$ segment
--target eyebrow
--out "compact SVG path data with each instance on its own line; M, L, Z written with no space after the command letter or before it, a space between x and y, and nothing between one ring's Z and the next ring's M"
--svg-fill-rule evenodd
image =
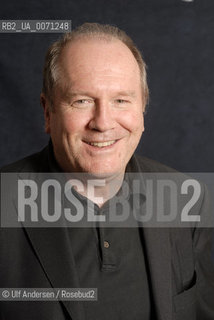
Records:
M90 92L82 91L69 91L71 92L67 92L65 95L66 98L70 99L74 98L78 96L84 96L91 97L95 99L94 94L93 96ZM135 91L131 91L127 90L129 91L119 91L114 93L113 96L116 97L118 96L131 97L135 98L136 97L136 93Z
M116 93L115 96L127 96L135 98L136 96L136 92L134 91L120 91Z
M78 96L89 96L87 97L91 96L89 97L93 96L88 92L83 92L81 91L77 92L71 91L69 92L68 92L65 94L66 98L74 98Z

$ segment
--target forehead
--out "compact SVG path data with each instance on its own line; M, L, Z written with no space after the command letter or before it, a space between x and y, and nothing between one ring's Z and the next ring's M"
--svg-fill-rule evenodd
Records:
M111 40L103 39L95 39L97 38L90 39L82 38L66 45L60 56L59 63L61 76L71 83L69 84L73 86L80 83L88 82L89 78L93 81L100 81L100 84L104 82L110 85L113 81L115 85L120 82L126 83L130 82L130 84L140 83L140 72L138 64L135 58L129 48L119 40L115 39Z

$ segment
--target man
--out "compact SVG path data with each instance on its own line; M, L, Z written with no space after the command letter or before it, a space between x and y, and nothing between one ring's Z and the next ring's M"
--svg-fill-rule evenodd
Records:
M98 301L68 301L64 299L57 301L37 301L19 302L1 301L1 319L120 319L155 319L160 320L183 319L214 319L213 300L213 266L211 258L211 236L209 230L190 228L181 229L151 228L103 228L96 225L90 228L27 228L23 222L23 228L1 228L0 251L1 256L0 283L1 288L98 288ZM49 146L39 153L24 159L3 169L3 172L35 173L51 173L64 172L68 175L78 172L82 188L76 188L75 195L85 209L89 202L94 204L94 209L98 215L111 215L110 200L120 193L126 172L168 172L170 169L151 160L139 158L133 155L144 130L144 112L148 97L145 66L140 54L130 38L122 31L114 27L87 22L52 45L48 52L45 60L43 90L41 97L45 118L45 131L52 137ZM94 194L89 192L87 182L88 178L105 180L105 184L99 186ZM201 216L206 209L205 191L202 191L196 211Z

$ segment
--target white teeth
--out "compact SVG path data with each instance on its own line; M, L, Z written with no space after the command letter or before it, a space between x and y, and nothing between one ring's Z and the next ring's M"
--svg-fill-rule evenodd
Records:
M111 140L113 141L101 142L89 142L90 145L95 146L100 148L112 145L113 144L117 141L115 140Z

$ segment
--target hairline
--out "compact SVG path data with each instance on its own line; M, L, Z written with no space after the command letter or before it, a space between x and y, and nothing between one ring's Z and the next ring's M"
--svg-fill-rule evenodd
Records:
M70 45L75 45L75 42L81 41L85 39L86 39L86 41L94 40L98 40L97 39L109 42L115 42L119 41L121 43L129 50L133 57L135 62L137 63L137 66L139 74L141 86L142 88L142 84L141 73L139 65L135 57L132 52L126 44L119 39L118 38L109 36L104 34L102 38L100 35L91 35L90 39L89 37L88 37L84 34L83 34L78 37L69 41L65 44L61 50L60 54L58 55L56 63L55 74L52 74L53 77L55 82L55 88L53 86L53 91L57 87L57 83L62 83L63 78L61 71L62 73L61 67L61 61L59 60L63 59L63 51Z
M73 33L68 33L63 36L60 40L55 42L49 49L46 58L47 60L48 53L50 54L52 49L55 54L50 61L48 72L49 74L45 73L45 69L44 67L43 82L43 87L42 91L43 93L49 101L51 110L53 108L53 98L54 90L59 82L60 80L60 59L62 55L64 50L68 45L73 45L76 41L80 41L84 39L90 40L100 40L110 42L119 40L122 43L129 49L133 56L138 66L142 91L142 96L144 111L148 100L148 88L146 78L146 66L140 52L135 45L132 39L122 31L118 29L121 33L120 35L116 34L107 33L101 30L89 32L91 31L87 30L84 32L73 31Z

